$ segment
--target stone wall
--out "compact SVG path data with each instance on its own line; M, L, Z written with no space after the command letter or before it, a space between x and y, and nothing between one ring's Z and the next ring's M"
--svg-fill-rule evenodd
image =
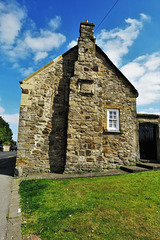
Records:
M17 165L18 175L27 174L27 172L46 172L50 171L57 172L64 172L65 161L67 133L68 104L69 92L69 83L70 79L73 74L74 63L77 57L77 46L75 48L59 57L26 79L21 84L22 92L21 101L19 125L17 161Z
M9 151L10 150L10 146L6 145L3 145L3 151Z
M136 116L136 103L137 91L123 75L113 64L95 43L94 32L94 24L82 22L80 28L80 36L78 40L78 45L70 50L27 78L21 83L22 93L20 113L18 142L17 161L17 169L19 175L24 175L30 172L49 172L47 171L56 172L76 172L82 170L86 170L115 168L120 165L127 165L135 162L139 159L138 140L138 126ZM107 109L119 109L120 132L110 132L107 128Z
M78 43L78 58L75 64L74 75L71 79L70 86L68 123L67 150L65 172L83 170L115 168L120 165L127 165L135 162L139 159L138 148L138 134L136 118L136 101L137 93L130 84L114 65L106 57L99 48L95 46L93 34L94 25L92 24L82 23L80 30L80 35ZM107 108L119 109L120 113L120 132L107 132ZM90 27L90 34L88 34L88 27Z

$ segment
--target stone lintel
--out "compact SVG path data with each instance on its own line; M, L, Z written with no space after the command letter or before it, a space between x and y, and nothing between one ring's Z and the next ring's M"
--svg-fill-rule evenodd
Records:
M105 105L105 108L112 109L123 109L123 107L121 106L115 106L109 105Z

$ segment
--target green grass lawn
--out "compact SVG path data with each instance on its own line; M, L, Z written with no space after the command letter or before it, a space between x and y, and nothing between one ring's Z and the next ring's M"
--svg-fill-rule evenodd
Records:
M29 180L21 182L20 187L21 204L23 220L22 229L22 233L27 237L30 232L40 236L42 240L51 240L55 239L70 240L102 239L117 240L143 239L145 240L160 239L160 171L147 172L114 176L106 177L101 177L59 180Z

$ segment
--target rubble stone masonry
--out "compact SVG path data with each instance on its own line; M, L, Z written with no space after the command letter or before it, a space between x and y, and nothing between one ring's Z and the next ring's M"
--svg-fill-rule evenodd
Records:
M136 90L131 84L114 65L100 48L95 45L94 30L94 24L82 22L80 28L80 35L78 41L78 45L73 48L21 82L22 94L21 100L18 141L17 162L18 175L24 175L30 172L73 172L95 170L101 170L134 163L139 159L138 134L138 126L136 116L136 98L138 95ZM117 109L119 113L119 131L109 131L107 124L107 109Z

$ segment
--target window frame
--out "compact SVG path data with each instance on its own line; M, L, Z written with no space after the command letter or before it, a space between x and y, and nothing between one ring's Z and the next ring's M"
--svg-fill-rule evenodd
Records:
M120 123L119 125L120 121L119 119L120 117L120 113L119 109L118 109L111 108L107 109L107 131L112 132L120 132ZM112 118L111 120L110 115L111 112L115 112L116 114L116 118ZM110 126L110 121L113 121L112 124L113 124L114 120L116 122L116 126L114 127L115 126Z

